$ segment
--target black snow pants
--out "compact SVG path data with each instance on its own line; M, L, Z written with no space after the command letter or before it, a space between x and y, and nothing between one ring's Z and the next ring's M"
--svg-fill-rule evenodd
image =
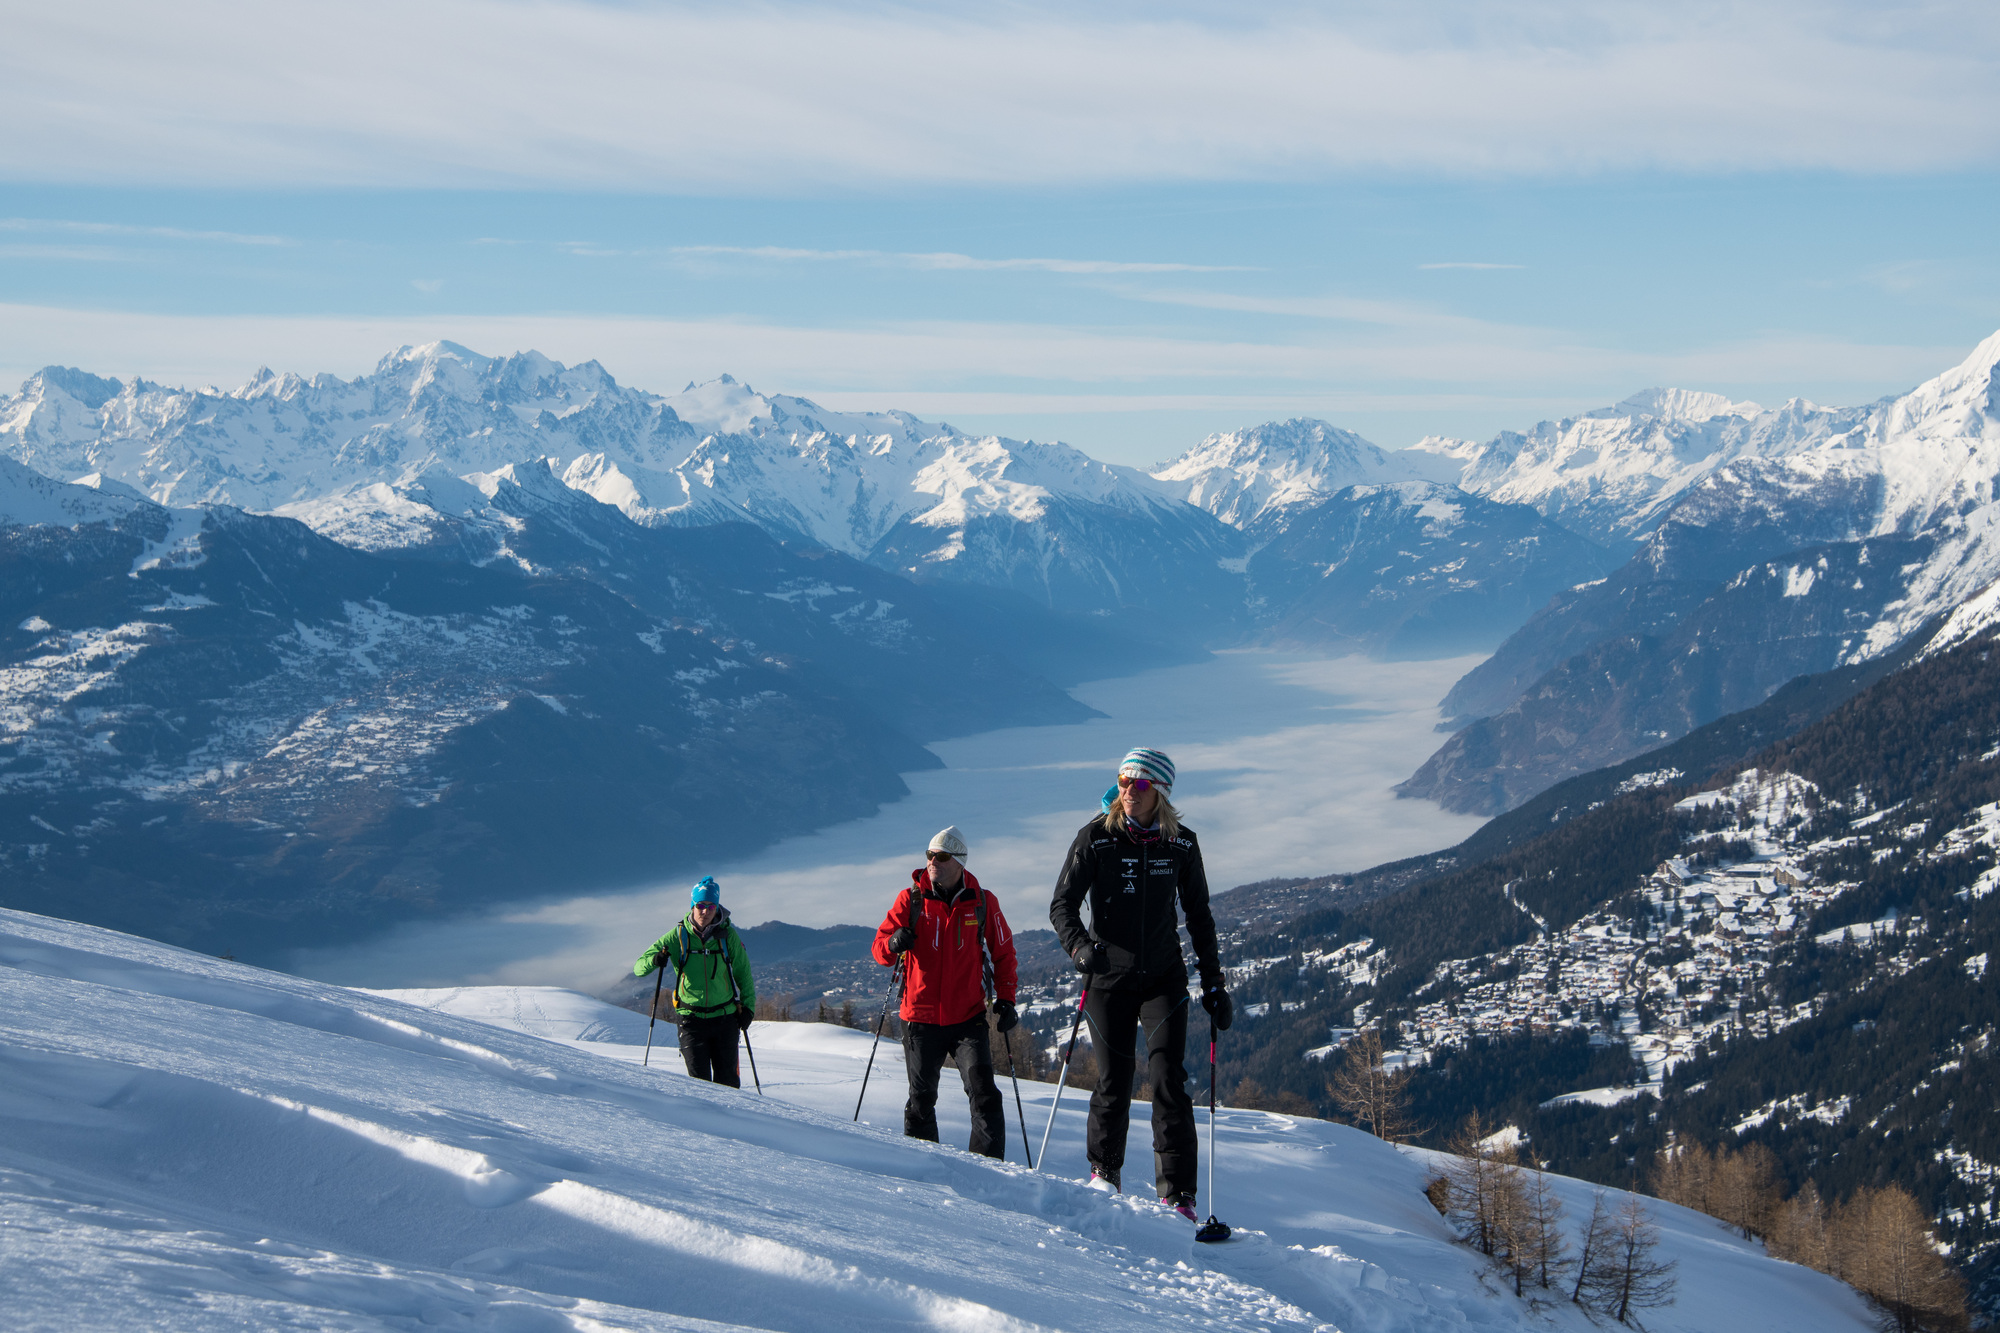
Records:
M688 1074L693 1077L732 1087L740 1087L738 1059L739 1026L734 1016L701 1017L682 1015L679 1022L678 1043Z
M986 1016L982 1013L964 1022L951 1025L905 1022L903 1042L909 1091L904 1114L905 1136L936 1142L938 1138L936 1108L943 1060L949 1055L958 1069L969 1103L971 1126L969 1152L999 1159L1005 1155L1004 1103L995 1082Z
M1134 989L1091 990L1085 1006L1098 1063L1098 1082L1091 1098L1086 1147L1090 1163L1116 1178L1124 1163L1139 1042L1144 1041L1152 1099L1152 1122L1156 1186L1161 1198L1195 1193L1198 1177L1198 1135L1184 1060L1189 1011L1186 977L1180 973L1137 984Z

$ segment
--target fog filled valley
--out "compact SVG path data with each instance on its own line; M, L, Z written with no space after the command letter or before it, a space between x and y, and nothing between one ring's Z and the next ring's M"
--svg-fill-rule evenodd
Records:
M0 975L10 995L0 1105L0 1247L32 1326L86 1325L543 1328L1115 1327L1494 1328L1962 1327L2000 1312L2000 1130L1993 1118L2000 848L2000 333L1911 391L1845 409L1657 387L1579 416L1389 451L1330 422L1295 418L1208 436L1144 470L890 411L840 412L724 377L660 395L528 351L494 358L448 342L396 349L356 379L263 372L230 392L48 367L0 402ZM1081 984L1050 930L1049 895L1070 843L1135 745L1173 756L1172 799L1201 838L1235 1022L1220 1038L1217 1210L1239 1234L1208 1247L1152 1202L1084 1189L1083 1107L1101 1054L1085 1037L1053 1109ZM940 1148L896 1138L903 1051L868 1035L890 992L872 930L946 824L1017 933L1023 1024L997 1061L1022 1076L1004 1164L964 1155L965 1101L946 1087ZM760 1088L720 1089L681 1073L670 1016L641 1067L654 993L631 959L681 917L698 876L715 876L757 973ZM1657 1268L1644 1307L1606 1304L1616 1217ZM908 1242L943 1235L992 1257L971 1269ZM747 1300L702 1285L717 1264L750 1285Z

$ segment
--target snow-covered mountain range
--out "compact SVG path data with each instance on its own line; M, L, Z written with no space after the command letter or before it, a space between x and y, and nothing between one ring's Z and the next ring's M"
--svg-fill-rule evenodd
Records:
M427 482L438 508L413 503L356 550L289 518L221 506L169 509L137 497L60 483L0 458L0 506L96 521L0 526L0 866L10 904L90 918L253 958L507 896L616 885L776 836L761 803L777 755L787 776L789 820L807 826L859 817L908 791L898 773L935 764L922 742L955 733L1089 716L1044 673L1072 680L1135 643L1006 593L954 597L831 551L783 546L755 527L647 527L559 482L542 463Z
M750 1034L767 1095L690 1080L659 1041L642 1068L647 1020L572 992L531 987L373 993L328 986L69 922L0 910L0 1215L11 1327L74 1330L275 1328L539 1330L925 1330L1158 1329L1593 1330L1593 1317L1558 1293L1518 1297L1471 1245L1460 1244L1422 1192L1435 1160L1340 1125L1226 1106L1218 1114L1216 1196L1201 1199L1236 1229L1225 1244L1197 1245L1188 1224L1145 1197L1099 1195L1084 1186L1083 1098L1065 1098L1040 1172L1029 1171L1013 1119L1004 1163L965 1154L965 1105L948 1070L939 1109L944 1146L900 1136L900 1050L880 1050L860 1125L850 1123L870 1046L867 1034L823 1023L756 1023ZM1829 1277L1771 1259L1710 1217L1647 1200L1679 1282L1674 1303L1645 1314L1657 1333L1752 1326L1778 1333L1858 1333L1874 1324L1859 1295ZM1553 1177L1570 1246L1592 1207L1589 1185ZM1023 1084L1031 1129L1048 1118L1053 1084Z
M1284 528L1286 514L1322 504L1349 486L1410 481L1456 481L1463 467L1455 460L1425 451L1386 452L1360 436L1317 420L1295 419L1210 436L1195 447L1152 470L1151 477L1173 488L1176 494L1233 526L1255 534Z
M2000 510L1994 489L2000 470L2000 333L1956 366L1909 392L1859 408L1829 409L1796 400L1770 412L1688 395L1654 394L1605 413L1543 426L1478 447L1429 445L1465 459L1464 485L1483 494L1528 499L1556 521L1641 542L1628 564L1602 583L1560 593L1452 692L1446 711L1476 721L1442 749L1405 789L1465 810L1503 810L1564 777L1622 759L1762 697L1794 676L1881 657L2000 577Z
M137 380L125 384L58 367L40 372L0 406L0 447L18 461L60 480L95 474L128 484L162 505L220 504L292 513L351 542L428 521L414 511L452 493L448 480L547 458L564 482L645 524L688 526L747 520L786 540L798 540L931 578L1013 588L1067 610L1161 605L1169 589L1225 618L1240 614L1240 577L1220 564L1242 556L1239 534L1134 470L1100 463L1068 446L973 436L902 413L835 414L803 398L763 395L727 376L665 396L621 387L595 361L568 368L532 352L492 359L446 341L391 352L371 373L350 381L263 372L235 391L171 389Z
M1049 679L1251 639L1405 656L1500 650L1454 690L1447 711L1471 722L1406 789L1466 811L1503 809L1566 775L1618 760L1761 697L1795 675L1882 654L2000 576L1997 334L1951 371L1903 396L1844 410L1795 401L1770 411L1707 394L1655 389L1613 407L1476 444L1434 439L1395 453L1322 422L1294 420L1212 437L1149 472L1099 463L1067 445L980 437L903 413L839 413L723 378L666 396L620 386L595 362L567 368L532 352L492 359L445 342L398 350L356 380L261 373L236 391L175 389L50 367L0 404L0 527L14 579L1 776L86 771L118 784L152 763L105 736L133 737L131 680L152 679L162 701L209 670L230 713L280 677L347 701L395 694L366 646L434 616L435 647L511 604L539 605L547 651L493 656L479 710L521 693L563 699L583 661L559 617L695 634L791 675L775 695L883 739L849 748L872 764L950 729L1053 715ZM288 738L317 715L288 684L184 793L242 780L275 792ZM151 730L178 773L221 742L174 725ZM80 788L75 809L37 816L63 830L91 823ZM265 594L269 551L300 585ZM266 626L280 602L312 613ZM894 785L872 776L842 789L877 793ZM18 845L65 847L23 826ZM954 642L970 666L939 674ZM689 714L714 729L713 698Z

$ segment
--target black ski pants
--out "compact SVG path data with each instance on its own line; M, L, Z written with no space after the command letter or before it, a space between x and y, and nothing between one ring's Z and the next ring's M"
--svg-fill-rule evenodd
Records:
M732 1087L740 1087L738 1056L739 1024L733 1015L706 1017L681 1015L678 1042L688 1075Z
M962 1023L947 1025L905 1022L903 1041L909 1090L904 1115L905 1134L909 1137L938 1142L936 1110L943 1061L950 1056L959 1073L968 1099L971 1123L969 1152L999 1159L1005 1156L1004 1103L995 1082L986 1015L982 1013Z
M1091 990L1085 1005L1098 1065L1098 1082L1091 1097L1086 1146L1090 1163L1116 1176L1124 1165L1134 1078L1141 1043L1145 1050L1152 1097L1151 1113L1157 1190L1161 1198L1195 1193L1198 1177L1198 1135L1184 1060L1189 1012L1187 979L1181 974L1138 983L1133 989Z

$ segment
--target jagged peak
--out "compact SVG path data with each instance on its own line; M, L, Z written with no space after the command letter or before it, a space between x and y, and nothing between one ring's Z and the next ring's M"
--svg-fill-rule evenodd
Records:
M546 455L503 465L489 472L467 474L463 480L491 498L504 488L511 487L546 500L567 501L579 494L566 485L557 471L559 461Z
M124 391L124 385L114 378L98 376L77 368L49 364L23 382L22 393L29 395L57 390L94 411Z
M1983 340L1958 364L1919 385L1893 403L1897 412L1908 420L1970 408L1991 417L2000 417L2000 345L2000 330Z
M1652 387L1631 395L1612 407L1594 410L1585 416L1599 418L1640 417L1701 422L1724 416L1754 417L1764 410L1756 402L1731 400L1727 396L1710 392L1670 387Z
M122 481L107 476L101 472L94 472L74 479L70 484L95 490L107 495L129 500L151 503L150 498L136 488Z

